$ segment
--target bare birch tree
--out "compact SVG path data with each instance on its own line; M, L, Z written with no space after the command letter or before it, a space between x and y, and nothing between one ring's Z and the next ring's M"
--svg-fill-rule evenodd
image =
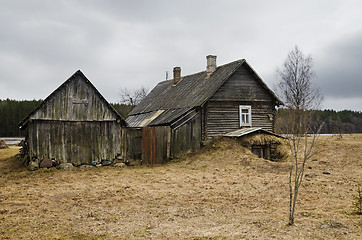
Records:
M139 104L147 95L148 89L142 86L141 88L131 90L127 88L121 88L119 93L120 97L120 99L119 103L129 105L133 107Z
M313 77L314 77L312 60L311 56L305 56L296 45L293 50L289 53L285 61L282 69L278 69L277 72L280 78L279 87L279 92L280 96L284 102L286 107L290 109L301 110L306 110L315 109L319 108L323 98L320 93L319 89L312 81Z
M309 123L311 116L311 109L316 109L320 106L322 99L319 89L312 81L313 76L312 67L312 57L306 56L296 46L288 55L282 69L278 69L277 72L280 78L278 93L283 100L287 109L288 115L284 122L284 126L281 127L282 132L288 135L288 143L291 154L291 161L289 175L289 225L293 225L295 211L299 190L303 179L305 166L308 160L316 154L315 148L317 143L322 124L314 130Z

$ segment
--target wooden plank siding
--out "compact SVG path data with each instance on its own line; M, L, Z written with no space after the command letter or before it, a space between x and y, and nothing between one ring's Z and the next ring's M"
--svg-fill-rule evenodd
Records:
M123 156L122 157L124 161L135 160L141 160L142 154L142 128L132 128L128 127L126 128L122 128L122 147L123 151L122 152Z
M210 97L209 101L270 101L274 101L271 95L265 88L254 73L245 65L240 66L232 76L224 82L220 88Z
M183 118L179 120L180 124L178 127L172 128L171 147L171 157L175 157L184 153L195 151L200 149L201 143L201 117L199 112L195 111L191 111L192 115L188 114Z
M28 155L29 159L36 158L40 161L45 158L53 159L57 160L61 163L71 163L75 165L86 164L92 164L94 161L98 163L102 160L112 160L122 158L122 129L126 124L122 117L109 104L85 76L82 72L78 70L67 80L53 92L33 111L20 123L20 126L27 128L27 136L25 141L28 146Z
M115 114L105 102L101 100L101 97L86 80L81 77L77 76L57 91L54 92L53 95L39 107L35 113L30 116L30 119L64 120L73 121L83 121L92 120L97 121L112 120L116 120Z
M153 127L142 127L142 160L144 163L154 165L152 164L166 163L170 158L171 131L169 126L157 126Z
M121 132L121 124L113 121L88 121L90 122L62 121L33 120L29 122L27 140L29 147L29 157L35 157L39 159L47 158L57 160L62 163L69 162L75 165L86 164L90 164L94 161L99 162L102 160L113 160L121 156L122 152L121 143L122 139Z

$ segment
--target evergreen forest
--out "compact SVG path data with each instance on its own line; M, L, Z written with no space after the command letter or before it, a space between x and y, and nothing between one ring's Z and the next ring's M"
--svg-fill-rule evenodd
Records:
M362 133L362 112L346 110L341 111L327 110L317 110L312 112L312 124L319 124L324 122L321 132L323 134L339 134ZM18 126L19 122L21 121L40 104L43 100L15 100L7 99L5 100L0 100L0 137L20 137L24 136L24 132L21 131ZM134 106L117 103L111 103L112 107L122 115L125 119ZM282 123L287 110L283 109L279 109L277 112L276 125L276 132L278 132L278 125Z

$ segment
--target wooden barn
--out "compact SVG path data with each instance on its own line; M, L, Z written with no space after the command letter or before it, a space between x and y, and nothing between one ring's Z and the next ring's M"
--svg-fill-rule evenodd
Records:
M220 136L244 128L256 127L264 129L270 132L274 132L275 107L283 104L245 60L239 60L220 66L216 66L216 56L208 55L206 70L192 75L182 76L180 67L174 67L173 79L160 82L147 96L143 101L132 110L126 121L130 127L143 128L142 139L143 159L149 162L159 162L166 157L172 157L184 152L188 152L200 148L202 142L216 136ZM161 151L155 151L156 148L160 148L158 141L163 143Z
M20 123L20 127L26 131L25 147L29 159L38 159L39 162L43 159L49 159L57 161L61 163L71 163L74 165L98 163L102 160L113 160L122 156L122 130L127 124L105 99L85 76L82 72L78 70L58 88L52 93L32 112Z

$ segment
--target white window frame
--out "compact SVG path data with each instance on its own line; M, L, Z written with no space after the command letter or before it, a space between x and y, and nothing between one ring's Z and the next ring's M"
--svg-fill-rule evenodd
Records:
M252 126L251 107L250 105L239 105L239 119L240 127L250 127ZM247 112L243 112L243 110L247 110Z

